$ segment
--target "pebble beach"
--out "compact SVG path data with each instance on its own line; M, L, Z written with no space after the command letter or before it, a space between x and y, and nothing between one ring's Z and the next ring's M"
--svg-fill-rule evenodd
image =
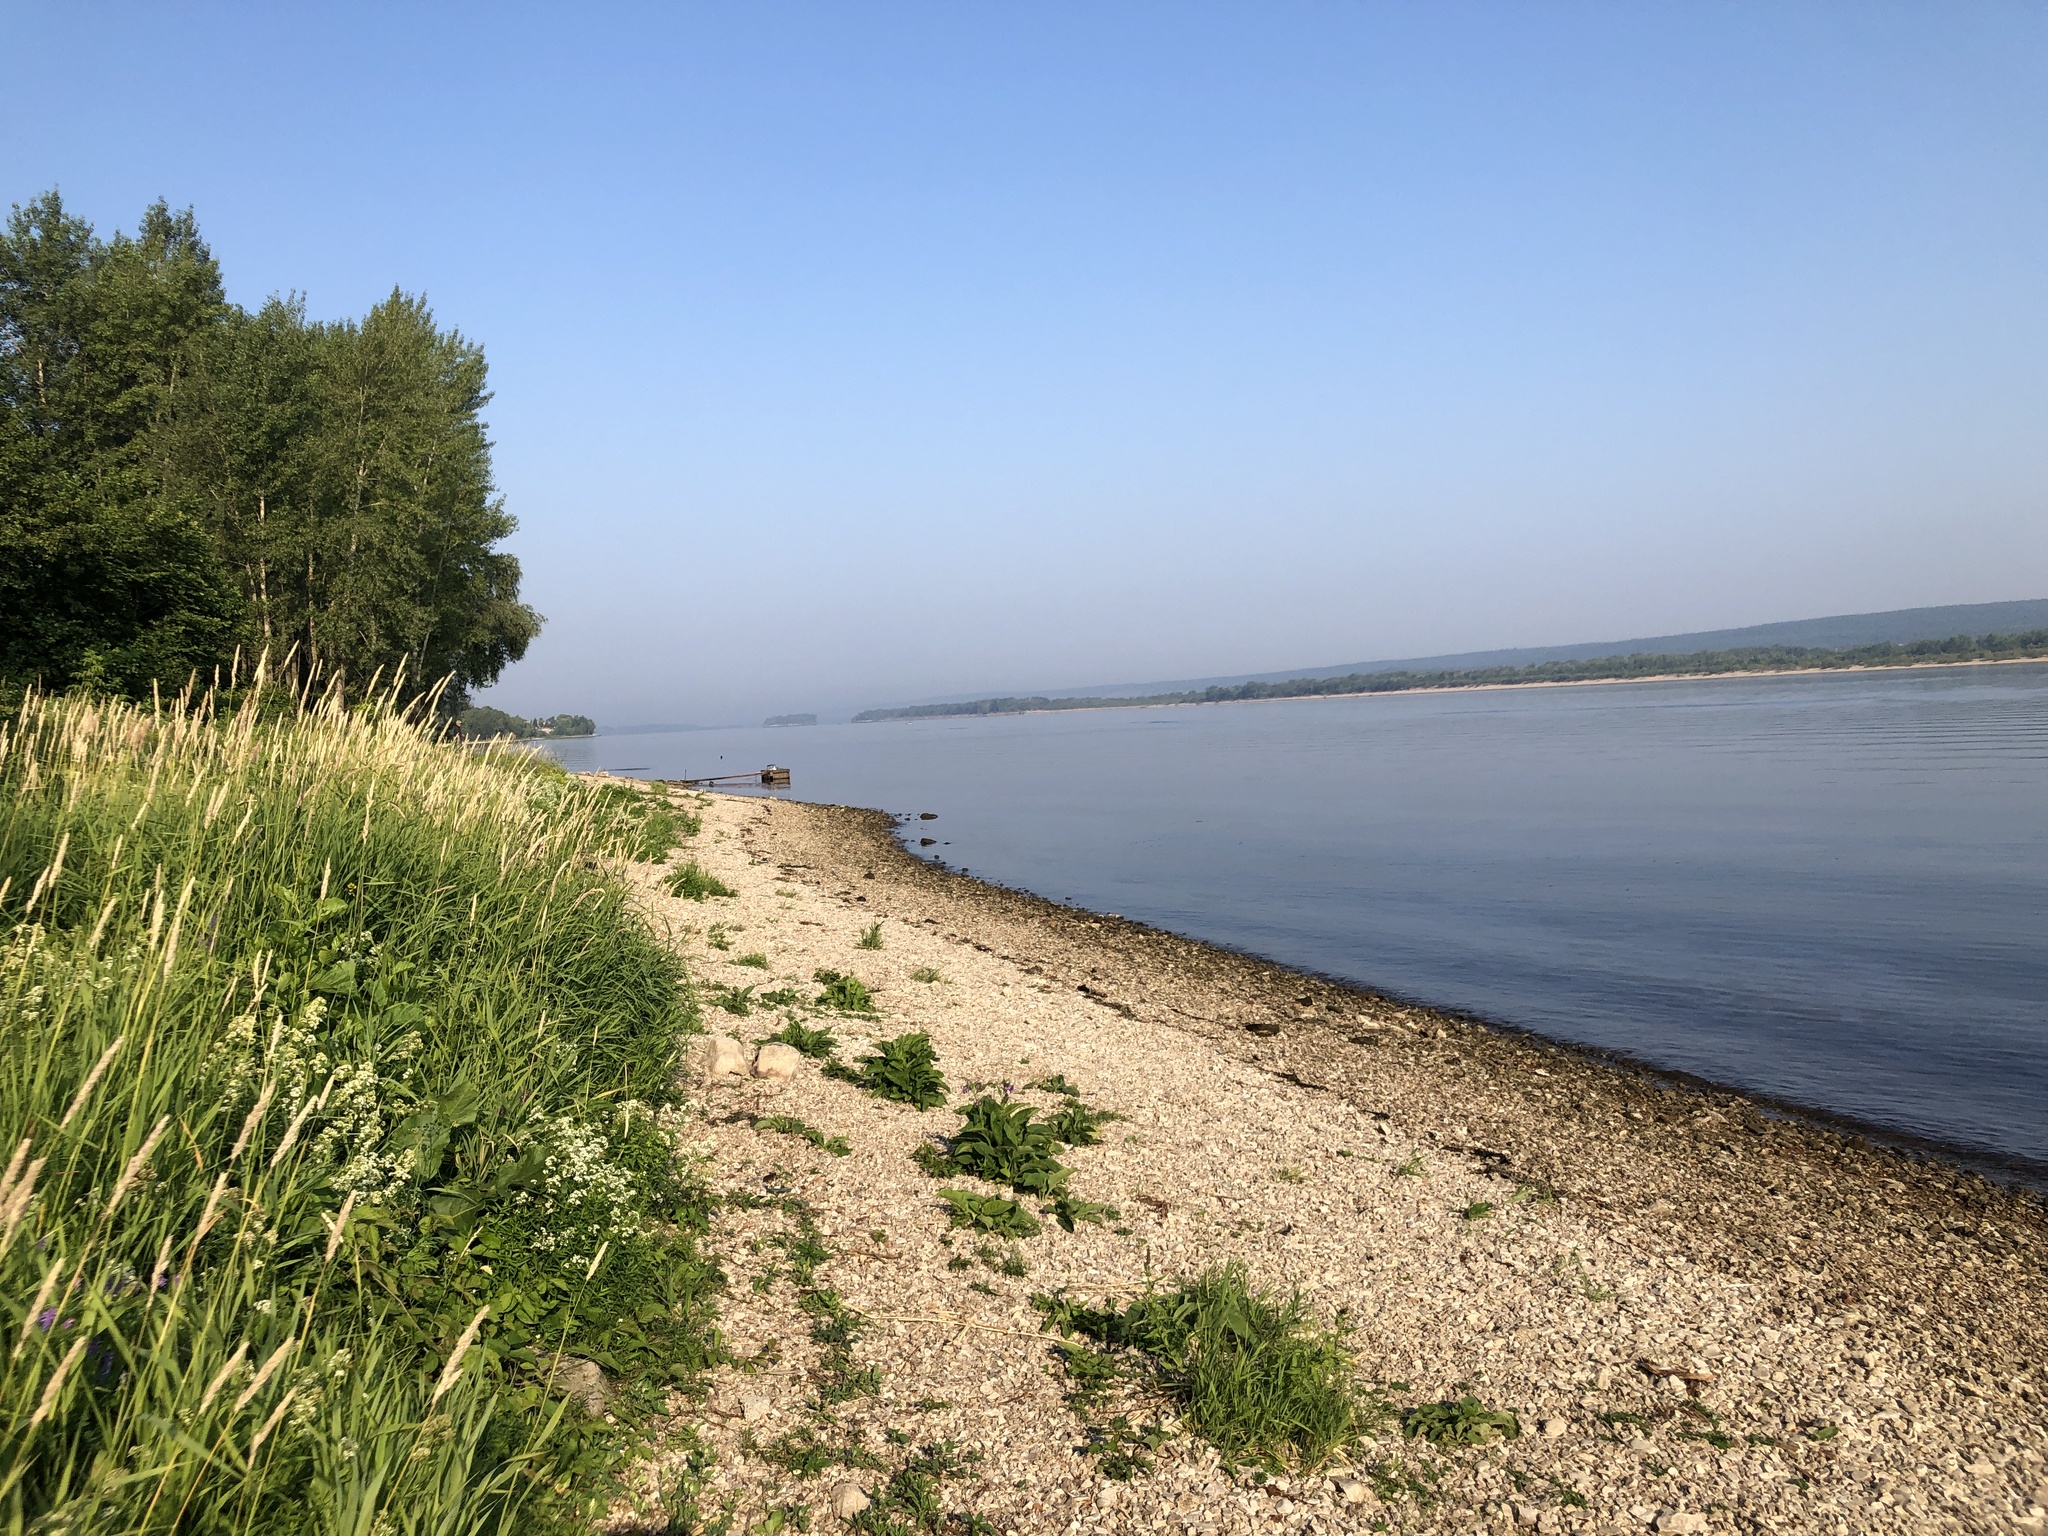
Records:
M852 1059L875 1039L927 1033L955 1105L987 1090L1056 1108L1053 1076L1117 1119L1068 1157L1074 1193L1115 1216L1000 1244L954 1229L916 1150L958 1127L956 1113L882 1101L789 1051L761 1053L776 1010L704 1008L713 1035L694 1064L682 1137L723 1202L706 1241L729 1278L719 1307L725 1354L702 1399L678 1399L621 1530L687 1470L697 1505L744 1532L801 1518L817 1531L865 1521L891 1466L943 1444L942 1512L962 1529L1009 1532L1550 1531L2048 1531L2048 1216L2038 1195L1703 1088L972 879L911 857L882 813L745 796L687 796L704 821L692 856L734 895L687 901L638 870L645 913L686 957L701 992L812 996L820 969L859 977L873 1012L804 1013ZM1342 1334L1359 1381L1386 1410L1374 1433L1328 1464L1248 1476L1131 1383L1079 1412L1034 1294L1107 1305L1230 1263ZM1404 1414L1470 1398L1515 1424L1478 1445L1446 1445L1404 1433ZM1138 1472L1101 1454L1101 1425L1117 1418L1156 1431ZM821 1291L856 1320L836 1336L818 1326ZM803 1451L859 1447L866 1467ZM843 1395L820 1387L875 1371Z

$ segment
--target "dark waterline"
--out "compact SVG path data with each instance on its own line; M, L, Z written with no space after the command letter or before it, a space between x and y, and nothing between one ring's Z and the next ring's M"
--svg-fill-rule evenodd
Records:
M1406 997L1453 1008L1975 1154L2040 1183L2048 1159L2048 664L1927 671L1515 690L618 738L552 744L564 765L663 777L789 765L799 799L939 813L915 831L943 840L924 852L985 877Z

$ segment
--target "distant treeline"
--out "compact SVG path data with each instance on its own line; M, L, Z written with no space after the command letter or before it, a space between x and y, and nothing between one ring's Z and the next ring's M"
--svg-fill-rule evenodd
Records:
M424 300L396 291L358 320L313 321L298 296L274 296L253 312L227 300L220 268L190 213L153 205L135 232L102 239L52 192L14 210L0 234L0 698L31 685L148 697L240 662L244 677L260 651L301 680L345 678L350 695L401 669L414 690L446 682L440 704L450 715L522 653L542 622L519 598L520 566L500 545L514 527L495 488L483 410L490 398L482 349L457 332L439 329Z
M1049 711L1384 693L1430 689L1638 679L1669 676L1703 676L1815 669L1829 670L2048 657L2048 628L2014 635L1958 636L1946 639L1835 648L1775 646L1675 654L1642 654L1546 662L1524 667L1494 667L1429 671L1389 671L1210 687L1198 690L1125 697L1001 697L954 703L865 710L853 718L860 722Z
M567 713L545 718L528 719L486 706L477 706L462 711L458 718L462 735L474 739L509 737L519 739L593 736L596 731L595 721L587 717Z
M764 728L816 726L819 720L815 713L793 713L767 717L763 723Z

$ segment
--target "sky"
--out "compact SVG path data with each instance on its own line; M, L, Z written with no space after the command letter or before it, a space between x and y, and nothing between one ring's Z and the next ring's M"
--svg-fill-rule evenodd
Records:
M496 471L543 634L482 700L521 713L585 712L605 723L756 721L763 714L1664 633L1904 606L2048 596L2048 18L2038 3L1201 3L788 3L530 7L5 4L9 105L0 120L0 205L55 187L104 233L132 225L153 198L193 206L239 303L297 290L317 318L358 314L400 286L486 348Z

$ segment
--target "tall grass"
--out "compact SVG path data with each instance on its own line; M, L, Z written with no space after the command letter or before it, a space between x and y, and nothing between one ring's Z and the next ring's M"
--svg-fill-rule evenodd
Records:
M598 795L521 754L442 746L388 705L296 707L257 686L225 717L205 698L156 707L32 696L0 724L0 1443L0 1531L312 1532L383 1536L547 1529L598 1490L619 1438L550 1389L566 1355L598 1360L621 1386L623 1417L703 1364L713 1272L693 1246L703 1209L660 1126L689 1002L674 962L628 911L614 861L670 840L633 802Z

